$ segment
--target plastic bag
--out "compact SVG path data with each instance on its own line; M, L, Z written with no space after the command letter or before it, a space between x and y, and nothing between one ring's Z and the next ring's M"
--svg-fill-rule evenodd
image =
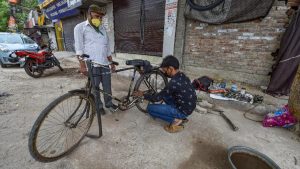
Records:
M288 107L288 105L286 105L281 108L277 109L275 112L267 114L264 119L263 122L263 126L266 127L274 127L276 126L283 127L287 128L297 123L297 119L292 115Z

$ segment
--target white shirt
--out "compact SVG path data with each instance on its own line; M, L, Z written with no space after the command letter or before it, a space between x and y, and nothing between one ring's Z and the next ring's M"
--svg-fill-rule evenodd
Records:
M106 57L111 56L111 52L110 49L108 36L106 31L103 25L99 27L99 33L90 25L88 20L83 22L76 25L74 29L74 33L75 47L76 55L80 55L85 54L89 55L91 60L94 60L104 65L108 65L110 63Z

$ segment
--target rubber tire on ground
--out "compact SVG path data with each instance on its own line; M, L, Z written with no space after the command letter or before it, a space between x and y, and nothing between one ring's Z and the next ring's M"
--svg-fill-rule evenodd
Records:
M5 64L4 65L0 59L0 64L2 68L6 68L7 66Z
M42 76L43 74L43 70L39 70L38 74L36 75L32 73L29 69L30 69L29 62L34 62L34 60L33 59L30 59L26 60L26 62L24 66L24 69L26 73L30 76L34 78L38 78Z
M50 157L52 158L42 156L37 150L36 147L36 142L37 134L40 128L43 121L44 121L45 117L47 117L53 108L61 102L70 98L77 95L80 96L85 97L85 93L84 92L80 93L71 93L69 92L59 97L49 104L41 113L35 122L31 130L28 144L30 153L32 157L38 161L43 162L51 162L63 157L75 149L84 137L89 130L94 118L96 109L95 106L94 99L91 97L88 98L92 108L91 111L92 113L88 123L87 130L83 133L81 138L78 140L79 141L63 153L61 155L54 157Z
M156 74L157 72L157 75L162 77L164 81L165 85L166 86L168 82L168 81L167 77L164 76L162 72L158 70L155 70L151 72L143 75L138 79L134 88L134 92L135 91L139 90L140 86L143 81L145 77L150 76L153 74ZM139 110L145 113L148 113L147 110L143 109L140 104L140 102L137 102L136 105Z

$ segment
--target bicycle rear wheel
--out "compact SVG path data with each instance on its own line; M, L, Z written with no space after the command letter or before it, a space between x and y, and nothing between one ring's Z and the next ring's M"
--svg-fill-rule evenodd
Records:
M137 90L152 94L158 93L159 92L166 86L168 82L167 78L163 75L161 71L157 70L155 70L151 72L144 75L140 77L136 83L135 88L134 86L134 91L138 91ZM138 102L137 101L136 105L139 110L145 113L147 113L147 107L150 102L146 100L142 100Z
M50 162L58 159L62 157L73 150L80 142L84 137L88 131L92 123L93 119L95 115L95 107L94 100L90 97L87 98L84 93L66 93L55 100L46 107L41 113L34 124L31 131L29 138L29 150L31 155L37 160L43 162Z

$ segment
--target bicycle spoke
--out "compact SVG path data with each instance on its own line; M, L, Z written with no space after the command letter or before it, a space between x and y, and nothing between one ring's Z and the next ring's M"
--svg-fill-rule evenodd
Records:
M135 90L139 90L150 94L155 94L161 91L167 84L167 80L162 74L160 71L153 71L150 73L145 75L138 83L135 89ZM137 106L140 111L147 113L147 107L151 102L148 101L144 99L139 102L136 103Z
M59 143L58 140L61 139L62 134L65 132L65 128L58 137L56 137L54 141L47 147L42 151L40 152L42 152L51 147L56 147L57 144ZM54 152L50 151L50 154ZM52 146L54 145L55 143L55 146ZM49 142L50 142L50 141L49 140Z
M40 149L42 150L42 146L43 147L48 144L45 143L51 142L47 139L45 140L44 140L43 144L40 145ZM53 136L49 137L46 138L50 138L51 141L51 138L56 138L56 139L60 137L64 131L65 129L66 128L62 129L62 131L60 135L52 137ZM45 149L42 151L41 152L45 151ZM54 143L50 144L50 147L52 144ZM46 148L47 149L49 146Z
M54 107L54 112L55 112L63 119L65 119L64 116L57 112L55 108Z
M58 120L59 123L57 124L61 124L59 119L58 119L55 117L49 114L48 116L49 118L49 116L54 118L54 119Z

